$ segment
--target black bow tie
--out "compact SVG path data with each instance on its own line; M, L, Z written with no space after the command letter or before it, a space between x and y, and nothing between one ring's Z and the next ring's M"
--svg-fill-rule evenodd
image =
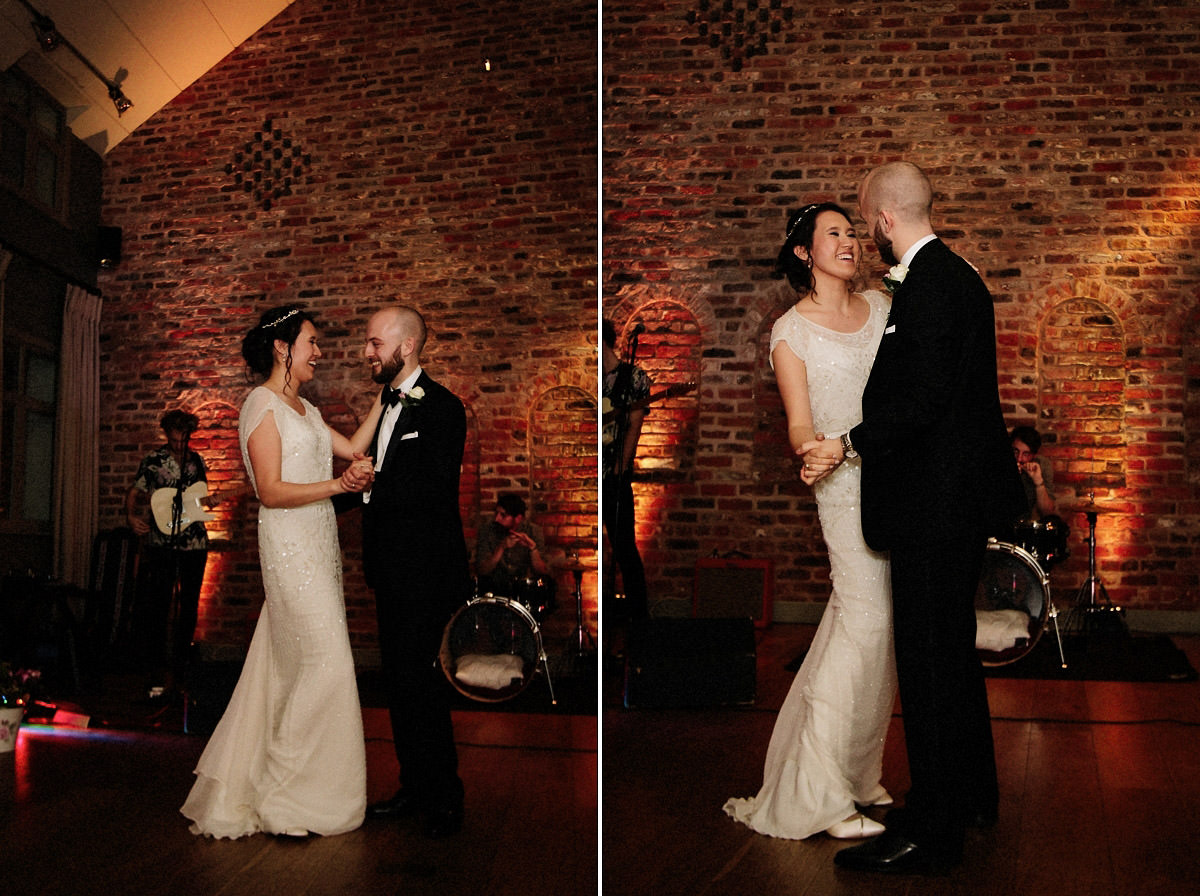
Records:
M401 402L403 394L401 390L385 386L381 395L381 400L385 409L393 406Z

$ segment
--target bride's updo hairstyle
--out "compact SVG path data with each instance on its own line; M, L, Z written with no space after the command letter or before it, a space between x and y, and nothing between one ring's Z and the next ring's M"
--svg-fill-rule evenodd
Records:
M281 339L288 347L285 365L289 379L292 357L291 350L305 321L315 324L314 316L300 305L292 304L271 309L263 313L256 326L249 331L242 341L242 356L251 371L265 380L271 375L274 362L274 342Z
M817 216L824 211L835 211L851 221L850 215L840 206L832 202L824 202L806 206L788 216L785 241L777 257L775 272L776 276L785 276L792 287L803 297L813 290L815 283L812 272L811 256ZM801 259L795 252L796 247L803 247L810 260Z

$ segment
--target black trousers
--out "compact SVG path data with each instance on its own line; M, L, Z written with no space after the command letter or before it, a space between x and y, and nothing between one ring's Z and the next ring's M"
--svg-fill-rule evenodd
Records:
M197 621L199 598L207 561L207 550L177 550L169 548L144 546L140 557L138 595L134 613L134 627L140 661L146 672L152 675L169 671L179 680L183 680Z
M443 632L452 614L446 611L446 601L440 589L400 584L375 588L380 652L396 754L400 767L400 786L428 803L431 808L461 808L464 788L457 773L458 762L451 717L451 687L437 661Z
M929 544L892 548L891 561L897 674L912 785L903 808L889 814L887 824L915 842L934 859L953 864L961 859L967 821L975 813L995 814L998 802L998 783L985 680L975 645L974 597L986 550L986 538L959 532L930 540Z
M608 537L612 555L620 571L630 618L635 619L648 617L648 601L644 567L636 542L634 505L631 480L627 477L616 477L611 476L603 478L603 524Z

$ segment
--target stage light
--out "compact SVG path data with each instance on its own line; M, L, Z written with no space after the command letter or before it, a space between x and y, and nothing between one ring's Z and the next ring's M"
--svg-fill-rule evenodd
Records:
M112 82L108 82L108 95L113 101L118 114L121 115L131 107L132 103L123 93L118 85Z
M57 48L62 41L62 37L57 30L52 20L47 16L31 10L34 16L33 25L39 45L46 51L51 51Z
M20 0L21 4L26 8L33 17L32 25L37 36L38 43L44 51L50 52L62 46L71 51L106 87L108 95L113 102L119 116L131 108L133 104L114 80L108 78L58 31L52 19L36 9L26 0Z

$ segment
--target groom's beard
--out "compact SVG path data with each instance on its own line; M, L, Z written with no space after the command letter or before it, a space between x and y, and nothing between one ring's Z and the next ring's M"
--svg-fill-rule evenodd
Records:
M390 383L397 375L403 367L403 361L398 348L390 360L386 362L381 362L380 370L372 376L374 382L385 385Z
M881 258L888 266L893 266L899 263L894 254L892 241L887 238L882 231L878 223L876 223L872 236L875 243L880 253Z

